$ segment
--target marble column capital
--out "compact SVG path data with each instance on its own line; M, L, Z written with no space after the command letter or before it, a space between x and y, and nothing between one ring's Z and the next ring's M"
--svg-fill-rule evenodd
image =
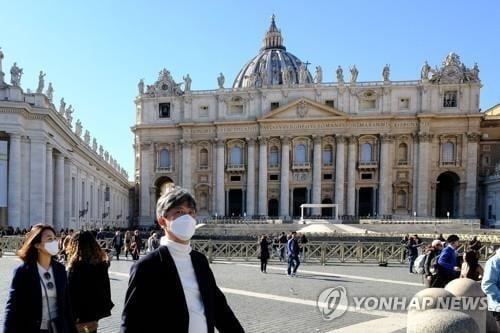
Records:
M225 143L225 139L219 138L215 138L211 141L217 146L215 147L224 147Z
M432 142L432 140L434 136L433 134L426 132L419 132L418 134L418 138L419 142L423 143L428 142Z
M318 135L313 135L312 137L314 145L315 144L321 144L322 140L322 136Z
M385 133L386 134L381 134L380 137L381 142L384 144L392 143L394 141L395 137L392 135Z
M469 132L467 133L466 133L468 141L468 142L472 143L476 143L480 141L480 137L481 137L480 133L476 132Z
M356 144L358 141L358 136L352 135L351 135L347 137L347 139L350 145L351 144Z
M10 133L9 135L9 139L12 140L21 140L21 134L17 133Z
M181 138L178 142L181 147L186 148L190 148L192 143L192 140L190 139Z
M246 143L249 145L254 145L256 142L256 138L247 138L249 137L245 138Z
M257 138L260 145L266 145L268 140L268 139L269 138L260 136Z
M339 135L335 135L336 144L337 143L344 143L342 144L346 143L347 139L347 136L341 134Z
M289 144L291 140L292 139L288 136L280 136L281 144L284 145Z

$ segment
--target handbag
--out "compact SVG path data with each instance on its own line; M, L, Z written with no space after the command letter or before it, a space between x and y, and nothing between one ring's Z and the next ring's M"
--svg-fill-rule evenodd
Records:
M48 328L49 333L56 333L58 332L56 324L54 320L52 319L51 314L47 290L43 281L39 275L40 280L44 290L45 296L47 303L49 317Z

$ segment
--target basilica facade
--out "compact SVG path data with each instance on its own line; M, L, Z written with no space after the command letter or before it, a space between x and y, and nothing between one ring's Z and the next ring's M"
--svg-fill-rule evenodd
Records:
M124 227L128 225L129 207L129 184L126 172L108 152L92 138L88 130L84 131L80 120L73 122L74 108L61 99L57 107L53 104L54 90L51 83L45 84L45 73L40 71L37 87L33 90L22 88L21 81L23 70L15 62L10 69L10 82L7 82L2 66L4 54L0 48L0 228L10 227L29 230L30 226L39 223L46 223L54 226L58 232L61 228L84 229L103 227Z
M357 66L349 67L345 75L342 66L336 67L336 82L324 82L322 66L316 66L312 75L306 64L287 50L273 17L258 54L243 67L229 88L225 87L225 76L221 73L217 79L218 89L206 91L191 91L191 76L187 75L178 84L167 69L161 71L157 81L150 85L139 82L136 102L136 122L132 129L135 136L135 179L139 200L140 222L145 225L153 222L156 199L166 188L175 184L188 189L196 196L201 216L266 216L288 218L300 215L300 205L304 203L325 203L337 205L337 213L331 208L312 208L309 215L351 217L363 216L420 217L477 217L478 183L477 167L482 115L479 111L480 83L478 66L467 67L455 53L450 53L434 70L426 62L422 67L417 80L391 81L389 64L382 68L380 81L359 82Z

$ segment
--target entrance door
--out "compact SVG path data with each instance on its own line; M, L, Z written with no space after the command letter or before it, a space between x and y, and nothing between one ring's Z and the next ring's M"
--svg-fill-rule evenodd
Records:
M268 216L271 217L275 217L279 216L279 212L278 214L279 208L279 203L277 199L270 199L268 203Z
M458 212L458 189L459 177L455 173L449 172L445 172L439 176L437 180L438 182L436 190L436 217L447 217L447 212L449 212L451 218L456 217Z
M358 214L358 215L363 217L366 216L373 216L373 188L369 187L363 187L359 189Z
M321 213L322 217L326 217L331 218L333 215L333 208L331 207L323 207L321 211ZM322 204L332 204L332 200L327 198L322 201Z
M301 209L299 205L307 203L307 189L305 188L295 188L293 191L293 215L296 217L300 217L301 213ZM304 209L304 216L308 215L308 209Z
M229 191L229 197L228 210L229 216L233 217L231 216L237 217L242 215L243 203L243 191L240 189L232 189L230 190Z

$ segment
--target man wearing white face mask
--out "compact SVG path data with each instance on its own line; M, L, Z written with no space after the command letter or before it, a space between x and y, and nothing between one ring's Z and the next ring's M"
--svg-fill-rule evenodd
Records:
M196 213L196 203L193 197L187 190L177 187L160 197L157 203L157 221L167 234L160 241L161 246L141 259L131 268L129 286L126 294L124 310L122 315L121 332L146 332L213 333L215 326L220 333L228 332L236 333L244 331L228 304L225 297L216 284L214 276L204 255L190 248L190 239L195 234L196 221L194 217Z

